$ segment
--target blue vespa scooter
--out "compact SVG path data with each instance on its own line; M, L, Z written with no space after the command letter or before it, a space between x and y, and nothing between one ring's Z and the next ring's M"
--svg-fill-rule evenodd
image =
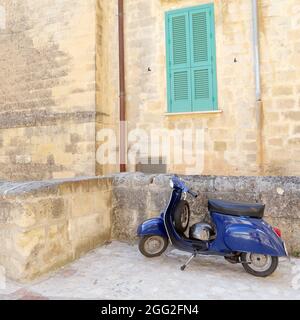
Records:
M176 249L189 252L193 255L188 260L180 269L185 270L189 263L198 255L213 255L224 256L227 261L231 263L241 263L246 271L255 276L262 277L266 277L272 274L276 269L278 265L278 258L288 256L284 242L281 238L281 233L279 229L272 227L261 218L263 218L265 206L260 204L250 204L230 202L218 200L209 200L208 205L212 223L198 223L189 228L189 238L185 234L189 224L190 214L189 204L186 200L187 193L196 198L197 194L190 190L185 184L183 180L174 175L170 181L170 185L172 189L170 200L164 212L158 217L146 221L139 226L137 233L140 238L139 245L140 252L145 256L150 258L160 256L167 248L170 242Z

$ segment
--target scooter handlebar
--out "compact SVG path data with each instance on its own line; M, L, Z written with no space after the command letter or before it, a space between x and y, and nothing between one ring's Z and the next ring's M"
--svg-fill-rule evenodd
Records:
M190 190L187 192L195 198L199 197L198 196L198 194Z

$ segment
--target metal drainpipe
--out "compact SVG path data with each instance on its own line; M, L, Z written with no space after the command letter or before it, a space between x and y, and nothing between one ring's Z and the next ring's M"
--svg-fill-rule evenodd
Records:
M263 127L263 107L261 87L261 75L260 64L259 29L258 8L258 4L257 0L252 0L252 15L253 37L253 43L254 65L255 78L256 96L256 112L257 134L257 150L258 154L257 161L258 166L260 175L264 175L264 150Z
M254 60L255 75L256 89L256 101L261 101L261 89L260 68L260 63L259 42L259 35L258 14L258 9L257 0L252 0L252 15L253 35L253 40Z
M120 136L119 145L120 167L120 172L126 172L126 131L125 127L126 115L126 103L125 80L125 60L124 37L124 0L118 0L118 18L119 40L119 97L120 119Z

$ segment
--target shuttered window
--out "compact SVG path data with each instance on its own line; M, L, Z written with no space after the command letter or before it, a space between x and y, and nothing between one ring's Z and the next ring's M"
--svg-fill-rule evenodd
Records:
M208 111L217 110L217 93L215 39L214 16L214 9L213 4L181 10L166 12L167 63L168 91L168 112L187 112Z

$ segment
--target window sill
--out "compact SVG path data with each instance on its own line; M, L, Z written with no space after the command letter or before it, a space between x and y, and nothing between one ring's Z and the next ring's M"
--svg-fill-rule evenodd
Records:
M223 110L217 110L213 111L203 111L187 112L171 113L165 113L165 116L170 116L187 115L208 115L219 114L223 113Z

